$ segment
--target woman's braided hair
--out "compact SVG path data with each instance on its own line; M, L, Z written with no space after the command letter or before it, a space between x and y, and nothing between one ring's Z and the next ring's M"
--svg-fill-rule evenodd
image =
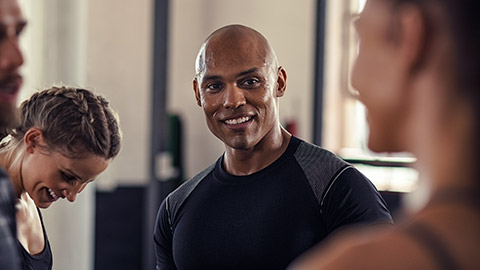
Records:
M67 156L73 156L90 153L109 159L114 158L120 150L121 134L116 113L111 109L107 100L103 97L85 89L66 87L53 87L34 94L21 104L21 110L20 121L17 127L9 131L14 140L21 141L26 133L30 128L35 127L41 130L48 149L58 151Z

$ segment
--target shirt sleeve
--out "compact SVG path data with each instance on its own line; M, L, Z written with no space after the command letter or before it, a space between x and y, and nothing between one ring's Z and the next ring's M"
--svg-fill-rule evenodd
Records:
M168 213L166 207L166 201L168 198L161 203L157 216L154 231L154 241L156 260L156 270L175 270L177 269L174 262L173 255L173 234L171 226L169 220Z
M13 189L10 184L10 181L0 169L0 269L11 269L13 270L20 269L20 258L18 253L19 247L16 238L15 207L14 209Z
M369 180L355 168L349 167L340 173L332 182L323 197L321 204L322 212L328 233L331 233L338 229L347 225L361 225L385 223L392 224L392 218L385 202L373 184Z

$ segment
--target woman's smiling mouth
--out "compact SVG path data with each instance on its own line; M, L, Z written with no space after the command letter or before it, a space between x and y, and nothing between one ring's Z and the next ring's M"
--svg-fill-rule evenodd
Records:
M52 189L48 188L46 188L47 190L47 195L52 202L53 202L59 199L60 198Z

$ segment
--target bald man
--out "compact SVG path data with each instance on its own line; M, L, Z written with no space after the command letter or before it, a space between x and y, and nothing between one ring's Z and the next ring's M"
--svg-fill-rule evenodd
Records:
M284 68L278 65L276 55L266 39L258 32L242 25L230 25L219 29L210 35L201 47L196 60L196 74L193 84L197 105L203 109L209 130L225 144L225 152L217 161L174 191L164 200L159 209L154 235L157 263L157 269L285 269L292 260L339 228L356 223L392 223L391 217L383 200L369 180L348 164L330 152L291 135L280 125L278 100L285 94L287 74Z
M17 97L22 83L22 78L18 70L23 63L23 56L19 46L18 39L26 23L21 11L16 0L0 0L0 129L1 131L15 123ZM21 268L16 235L15 207L14 209L15 196L11 182L3 169L0 167L0 269L16 270Z

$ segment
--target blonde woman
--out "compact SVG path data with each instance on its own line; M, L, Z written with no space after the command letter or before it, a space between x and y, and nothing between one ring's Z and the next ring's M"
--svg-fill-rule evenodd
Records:
M60 199L66 199L71 202L75 200L78 193L82 191L88 183L94 181L108 166L110 162L119 152L121 137L116 115L109 106L108 102L102 97L93 93L89 90L65 87L54 87L35 94L21 105L20 123L13 129L9 131L9 135L2 141L0 148L0 166L6 169L10 177L17 196L17 229L24 269L51 269L53 262L51 251L39 208L48 208L51 204Z

